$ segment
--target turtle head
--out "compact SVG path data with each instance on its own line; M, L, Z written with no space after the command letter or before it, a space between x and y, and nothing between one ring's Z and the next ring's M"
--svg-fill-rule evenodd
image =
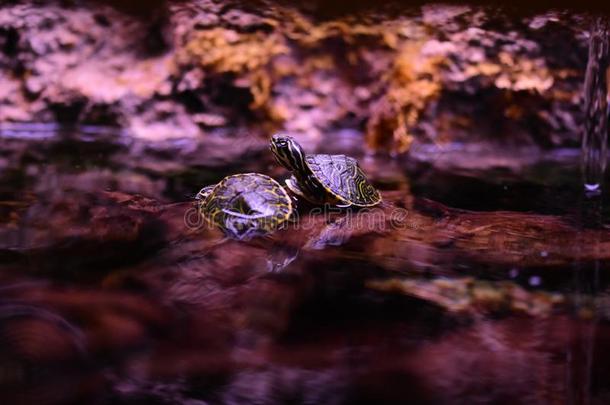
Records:
M270 142L270 148L279 164L291 171L299 173L304 173L306 170L305 153L299 144L291 137L277 134L273 136Z
M212 192L215 186L216 185L210 185L212 186L207 186L203 188L196 194L195 199L201 202L207 198Z

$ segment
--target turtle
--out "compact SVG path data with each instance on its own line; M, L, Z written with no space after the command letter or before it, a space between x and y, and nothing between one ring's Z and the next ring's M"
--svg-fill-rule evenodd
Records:
M271 138L270 148L278 163L292 172L292 176L286 180L286 185L292 192L314 204L321 204L330 203L339 207L371 207L381 203L382 198L379 192L368 180L355 159L346 155L305 154L302 148L292 137L276 134Z
M195 197L198 203L198 211L206 220L222 229L228 236L242 240L270 233L280 228L291 216L293 212L293 202L287 191L274 179L266 175L258 173L242 173L228 176L222 179L219 183L202 188Z

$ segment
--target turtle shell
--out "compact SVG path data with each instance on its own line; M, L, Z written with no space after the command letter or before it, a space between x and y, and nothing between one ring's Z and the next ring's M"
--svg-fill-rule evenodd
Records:
M306 161L308 166L316 178L320 183L328 192L341 201L350 204L363 207L372 206L381 202L381 195L369 181L355 159L344 155L334 155L317 154L306 156Z
M231 236L242 239L271 232L275 230L291 216L293 210L292 201L286 191L277 181L266 175L255 173L229 175L219 182L206 197L199 202L199 211L208 221L218 226Z

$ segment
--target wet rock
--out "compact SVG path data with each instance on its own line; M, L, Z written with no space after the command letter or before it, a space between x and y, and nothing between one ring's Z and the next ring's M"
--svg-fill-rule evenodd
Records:
M470 278L460 279L414 280L406 280L394 279L368 282L367 286L376 290L392 293L400 293L416 297L439 305L452 312L475 314L479 313L504 314L515 313L533 316L549 316L554 311L566 306L566 298L559 294L552 294L545 292L530 292L511 282L488 282L480 281Z

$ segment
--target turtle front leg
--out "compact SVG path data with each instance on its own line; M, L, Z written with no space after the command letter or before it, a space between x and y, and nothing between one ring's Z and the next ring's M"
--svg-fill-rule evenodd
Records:
M288 189L299 197L307 199L304 192L301 190L295 177L293 176L292 176L284 181Z
M298 181L295 176L292 176L288 179L286 179L285 183L289 190L299 197L304 199L311 203L316 205L324 203L324 201L316 199L312 196L307 193L303 191Z

